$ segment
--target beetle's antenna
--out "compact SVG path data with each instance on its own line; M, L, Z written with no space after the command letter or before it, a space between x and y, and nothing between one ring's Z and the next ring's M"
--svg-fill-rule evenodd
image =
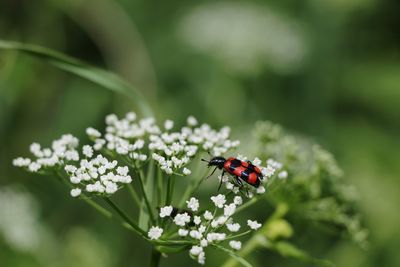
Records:
M201 161L203 161L209 163L209 161L204 159L201 159Z

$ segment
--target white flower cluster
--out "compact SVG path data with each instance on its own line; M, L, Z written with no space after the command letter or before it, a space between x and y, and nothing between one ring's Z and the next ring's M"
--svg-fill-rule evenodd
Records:
M127 156L135 161L141 162L146 161L148 157L144 150L145 146L144 138L149 134L156 134L160 133L159 127L155 125L155 122L154 118L145 118L138 121L135 112L130 112L126 114L125 118L120 119L114 114L107 115L105 120L106 124L105 134L103 138L99 131L91 127L87 128L86 131L88 135L95 143L93 147L96 151L105 148L110 151L114 151L120 155Z
M73 165L66 165L64 169L69 175L70 182L76 186L75 188L71 190L71 196L76 197L80 195L83 190L90 193L107 194L109 195L115 193L118 189L118 185L131 183L132 179L129 174L129 169L126 165L125 167L117 166L118 162L116 160L110 161L101 155L96 155L98 156L92 159L93 153L90 146L83 146L83 152L87 157L87 159L82 159L77 167Z
M170 174L174 173L181 169L183 175L189 175L191 171L184 167L189 163L190 159L194 157L198 151L209 151L213 156L218 156L239 145L240 141L229 141L230 127L224 127L218 131L211 128L209 125L205 124L197 127L198 123L194 117L190 116L187 120L187 126L183 127L177 132L171 132L173 125L173 121L167 120L165 123L166 132L162 132L150 135L149 149L153 152L152 157L160 166L160 167L165 173Z
M194 258L201 264L205 264L205 253L204 248L211 244L221 242L227 239L233 239L235 234L240 231L241 225L233 221L232 217L235 213L237 207L243 203L241 196L235 196L232 202L228 204L225 195L211 196L211 200L216 208L213 213L207 210L206 211L196 215L196 212L200 209L199 200L193 197L186 201L190 213L185 211L174 215L173 222L177 227L177 232L180 237L190 240L193 244L189 252L190 256ZM157 226L152 226L147 234L150 239L159 239L164 230ZM159 214L160 218L171 217L174 209L172 206L166 206L161 208ZM262 226L256 221L248 220L247 225L252 230L257 230ZM232 249L237 250L241 248L241 241L230 240L229 245Z
M102 155L98 155L93 159L94 149L88 145L82 146L82 153L85 157L80 160L80 156L77 148L79 144L79 140L70 134L66 134L59 139L53 141L51 148L41 148L40 144L34 143L30 146L30 150L36 158L34 161L28 158L19 158L12 160L15 166L27 168L29 171L34 172L50 170L56 170L55 167L62 167L68 175L71 183L75 186L70 192L71 196L78 197L84 191L92 193L109 194L115 193L118 189L118 183L126 184L132 181L131 176L127 174L129 171L128 167L119 167L117 161L110 161ZM97 135L94 129L89 131L93 135ZM79 166L75 166L79 163Z
M41 170L46 170L46 168L53 167L57 165L62 165L68 162L79 161L79 154L76 149L79 143L78 139L70 134L66 134L61 136L61 138L53 141L51 148L42 148L39 143L35 143L31 144L30 149L31 153L34 155L35 159L24 158L20 157L13 160L13 165L19 167L23 167L27 168L31 172L37 172Z
M135 113L131 112L121 119L113 114L106 116L106 132L104 136L97 130L91 127L86 129L87 135L96 143L92 146L96 150L106 149L114 152L120 155L128 157L139 165L149 158L148 149L151 156L165 173L169 174L178 173L186 176L191 174L191 170L185 167L196 154L201 150L210 152L214 155L220 155L239 145L239 141L232 141L228 139L230 130L227 126L218 131L212 129L209 125L205 124L197 127L198 123L194 117L190 116L187 120L187 125L177 132L171 131L174 125L173 120L166 120L164 124L165 131L162 131L155 123L154 118L146 118L138 120Z

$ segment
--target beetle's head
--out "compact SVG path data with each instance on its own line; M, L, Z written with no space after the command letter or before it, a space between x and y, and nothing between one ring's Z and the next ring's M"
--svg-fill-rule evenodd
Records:
M208 167L215 166L219 168L220 169L222 169L226 161L227 160L223 157L220 156L214 157L209 161L208 161L204 159L201 160L204 161L208 163Z

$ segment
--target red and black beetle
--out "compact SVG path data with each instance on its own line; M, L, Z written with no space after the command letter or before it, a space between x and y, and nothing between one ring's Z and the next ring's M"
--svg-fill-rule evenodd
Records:
M214 157L209 161L202 159L204 161L208 162L208 167L213 166L217 166L213 171L210 176L215 172L217 168L219 169L223 169L222 176L227 172L231 174L235 177L237 182L239 186L243 186L241 180L256 188L258 188L263 177L262 173L259 167L255 166L249 161L242 161L236 158L232 157L226 159L223 157ZM220 188L222 183L222 178L219 187Z

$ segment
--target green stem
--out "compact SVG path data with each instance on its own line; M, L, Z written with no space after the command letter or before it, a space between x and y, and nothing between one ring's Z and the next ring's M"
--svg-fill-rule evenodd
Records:
M118 215L135 230L136 234L137 233L146 239L147 239L146 235L147 235L145 231L144 231L134 222L108 197L105 197L103 198L110 207L117 212Z
M259 246L259 242L257 238L255 237L258 235L254 236L253 236L238 253L239 256L242 257L246 257L249 253L253 251ZM237 265L238 265L239 262L235 259L234 258L230 258L221 266L224 267L233 267Z
M183 240L152 240L146 239L148 240L152 243L156 245L161 245L165 246L172 245L191 245L195 244L191 241Z
M204 180L203 176L204 177L207 174L208 170L207 170L204 175L202 175L200 179L194 180L187 188L183 194L183 197L181 198L181 202L179 203L179 207L182 207L193 193L196 191Z
M251 230L248 230L244 232L236 235L228 236L227 239L226 237L224 241L238 238L248 234L252 232Z
M135 204L139 207L140 207L140 200L132 184L129 184L127 187L130 194Z
M236 209L235 214L236 214L244 210L253 205L257 202L259 198L257 197L253 197L252 199L248 201L244 204L243 204Z
M157 168L157 195L159 206L163 205L162 204L162 193L163 181L163 177L161 169Z
M93 200L91 199L87 196L83 194L81 194L81 199L96 210L101 214L105 216L106 217L111 219L113 216L113 214L101 206Z
M81 193L80 199L84 201L89 205L92 207L102 215L110 219L116 219L115 217L111 212L104 208L96 202L89 197L83 193ZM65 180L64 175L63 176L62 172L58 171L57 174L58 174L58 178L71 189L73 186ZM135 229L134 229L126 222L124 221L121 223L123 227L127 228L128 230L132 230L136 233Z
M153 225L155 224L155 220L153 212L148 198L144 187L143 178L143 172L141 169L138 173L139 178L139 182L145 203L146 207L147 207L150 219Z
M154 248L152 248L151 255L151 257L149 267L158 267L161 257L161 253Z
M112 213L107 210L101 206L89 197L83 193L81 193L80 199L81 199L86 202L86 203L92 207L101 214L108 218L112 218L113 217ZM74 187L66 180L68 179L63 173L61 170L59 170L55 172L55 173L61 182L63 182L68 188L72 189Z
M170 204L172 200L172 198L174 187L174 177L172 176L168 176L167 188L167 192L165 202L165 206L171 205Z

